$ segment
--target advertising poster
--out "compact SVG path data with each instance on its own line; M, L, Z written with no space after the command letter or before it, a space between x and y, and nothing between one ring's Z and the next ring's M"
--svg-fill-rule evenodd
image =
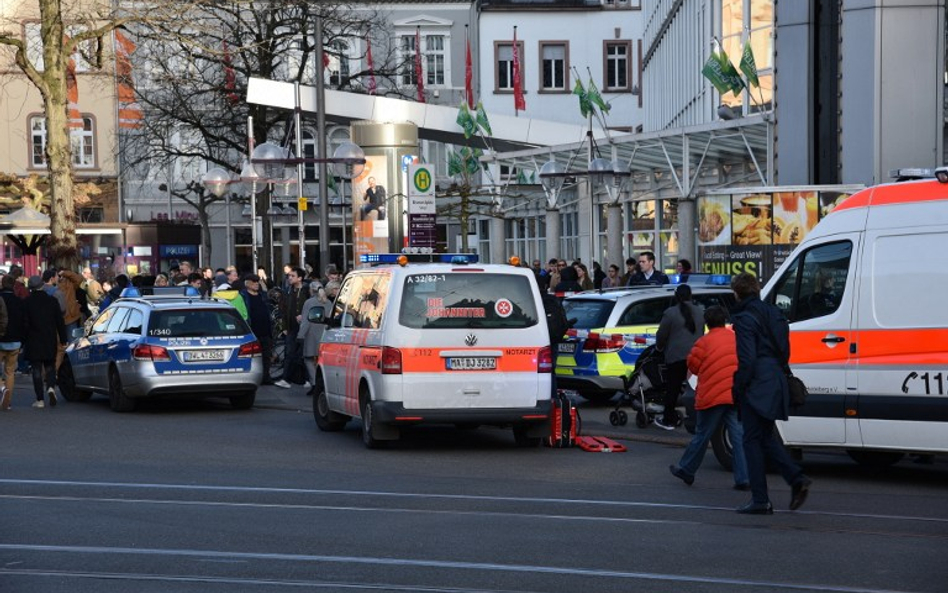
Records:
M388 251L388 223L387 218L388 190L390 183L386 158L384 155L366 155L366 164L363 172L352 181L353 194L352 203L352 211L355 262L359 262L360 256L366 253L383 253Z
M774 209L774 243L782 245L798 245L816 225L819 219L819 199L816 191L804 191L802 192L779 192L775 194Z
M749 194L736 194L732 196L732 217L731 221L732 237L732 245L772 245L773 221L772 215L773 209L772 195L764 193Z

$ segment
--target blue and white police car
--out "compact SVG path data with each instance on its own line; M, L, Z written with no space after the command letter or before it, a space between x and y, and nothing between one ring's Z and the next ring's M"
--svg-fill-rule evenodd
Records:
M165 289L150 289L148 297L135 288L126 289L120 298L99 314L83 333L69 344L59 372L59 386L64 399L74 402L86 401L95 393L108 394L112 410L119 412L133 411L138 400L145 398L180 397L199 398L216 397L227 398L236 409L252 408L263 374L262 349L248 325L235 308L225 301L201 298L191 287Z

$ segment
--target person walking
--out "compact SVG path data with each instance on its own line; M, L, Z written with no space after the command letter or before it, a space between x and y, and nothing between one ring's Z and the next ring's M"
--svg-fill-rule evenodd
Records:
M329 300L324 287L315 281L310 283L309 288L310 297L304 302L297 341L302 342L301 349L304 364L307 374L307 383L309 387L307 395L312 396L316 385L316 361L319 351L319 347L326 325L322 323L311 322L308 318L311 308L315 306L322 306L327 315L332 304Z
M687 374L687 357L695 343L704 333L704 311L692 302L692 292L689 285L683 284L677 287L675 291L676 304L665 310L656 335L656 349L662 353L666 367L665 376L665 394L663 416L654 418L657 427L667 430L673 430L680 424L676 408L681 389Z
M302 316L303 305L306 299L303 290L303 280L306 273L300 268L291 268L286 277L289 283L289 288L285 296L286 302L283 312L283 329L285 336L285 352L283 376L275 385L282 388L291 388L291 380L298 380L299 371L302 364L301 353L297 344L297 337Z
M45 292L43 279L39 276L31 276L28 282L30 294L24 301L24 313L25 353L32 366L33 385L36 397L33 407L44 408L44 380L45 382L45 395L51 407L57 405L55 363L58 348L68 341L62 312L59 303L55 297L49 295Z
M261 346L262 353L263 373L262 385L274 385L271 375L271 367L273 352L273 328L270 303L262 289L262 279L257 274L249 274L244 277L244 289L240 291L247 313L247 320L251 329Z
M732 317L736 339L738 366L734 376L733 397L738 406L744 430L743 444L746 457L752 500L735 510L742 514L773 514L773 507L769 497L766 475L768 461L778 470L791 489L790 511L798 509L806 500L812 481L792 459L784 447L774 436L776 420L787 420L789 411L789 390L784 370L790 358L789 327L780 310L760 299L760 286L756 277L746 272L733 277L731 287L739 301Z
M10 410L16 374L23 335L23 300L16 296L14 289L16 282L15 278L8 274L0 278L0 326L2 330L0 334L0 361L4 374L4 381L0 391L0 410Z
M732 455L734 489L745 491L750 489L742 442L743 430L738 418L732 395L733 375L737 368L736 338L733 331L726 327L727 313L723 307L713 305L705 311L704 316L709 332L696 341L687 358L688 370L698 378L695 402L697 421L695 434L677 464L669 466L670 472L690 486L694 481L695 475L703 460L710 439L722 423L727 425L733 449Z

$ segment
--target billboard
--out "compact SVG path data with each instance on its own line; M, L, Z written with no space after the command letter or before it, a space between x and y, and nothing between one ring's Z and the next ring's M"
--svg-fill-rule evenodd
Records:
M357 263L360 259L360 255L367 253L384 253L389 251L388 203L391 197L389 191L392 186L392 179L390 179L386 155L366 155L366 164L361 174L352 180L353 193L352 210L354 249L354 258Z

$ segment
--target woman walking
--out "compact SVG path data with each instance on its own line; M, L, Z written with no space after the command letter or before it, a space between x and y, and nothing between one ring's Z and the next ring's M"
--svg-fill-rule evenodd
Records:
M704 333L705 324L703 310L692 302L692 292L689 285L683 284L678 286L675 292L676 304L665 310L656 337L656 349L663 353L666 368L665 377L665 394L663 415L654 419L657 427L667 430L674 430L680 422L676 408L681 389L687 374L687 357L695 343Z

